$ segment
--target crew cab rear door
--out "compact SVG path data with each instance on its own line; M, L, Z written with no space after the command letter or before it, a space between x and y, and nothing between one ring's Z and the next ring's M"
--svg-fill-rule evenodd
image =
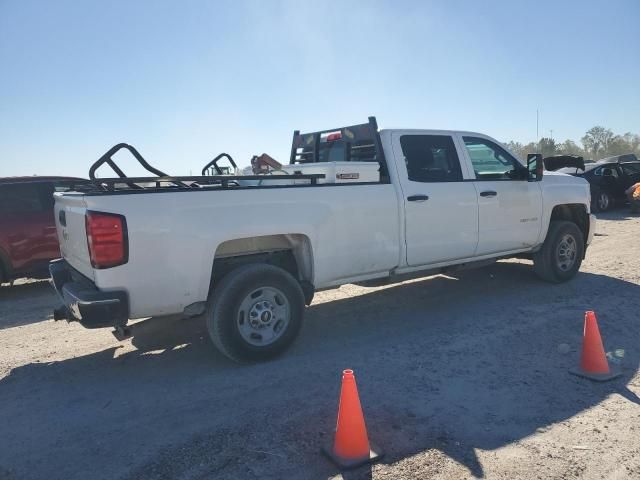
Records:
M476 134L458 134L459 145L464 146L464 156L469 166L473 168L473 185L477 193L479 212L479 236L476 256L520 250L533 246L537 243L540 233L542 221L542 198L540 182L531 182L527 180L526 168L514 157L496 142L487 137Z
M459 153L452 135L445 132L408 130L394 132L392 136L393 149L405 211L405 236L407 265L412 266L434 264L473 256L478 242L478 204L477 193L472 182L464 181L470 175L465 165L461 165Z

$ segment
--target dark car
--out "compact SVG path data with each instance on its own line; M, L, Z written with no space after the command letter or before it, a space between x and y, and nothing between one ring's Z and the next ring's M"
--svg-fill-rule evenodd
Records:
M87 181L82 179L70 177L35 177L10 177L0 178L0 283L27 276L39 277L48 275L48 262L60 256L53 210L53 192L64 191Z
M624 192L629 187L640 180L640 162L634 154L627 154L603 159L593 163L584 164L584 169L569 167L562 168L556 171L582 177L591 184L592 204L593 211L605 211L617 204L624 204L627 200Z

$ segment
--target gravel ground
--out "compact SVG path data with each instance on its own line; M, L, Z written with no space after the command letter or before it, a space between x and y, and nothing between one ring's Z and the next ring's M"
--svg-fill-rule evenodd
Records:
M601 216L596 235L580 274L568 284L550 285L536 280L527 262L508 261L454 276L437 276L376 288L349 286L319 294L307 312L305 328L295 346L279 360L252 366L236 366L215 351L209 343L203 320L153 319L135 324L134 338L119 344L107 330L86 330L78 325L50 320L56 299L46 282L24 282L0 288L0 479L217 479L256 478L435 479L640 478L640 399L638 310L640 306L640 219L618 212ZM331 441L337 410L340 374L344 368L354 368L371 439L387 452L381 463L343 473L318 453L322 445ZM624 377L601 385L567 374L578 362L584 310L596 310L607 351L625 350L614 357Z

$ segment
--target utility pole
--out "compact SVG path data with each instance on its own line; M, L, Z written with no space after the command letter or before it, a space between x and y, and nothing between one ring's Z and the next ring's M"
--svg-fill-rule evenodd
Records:
M550 129L550 139L553 140L553 129Z

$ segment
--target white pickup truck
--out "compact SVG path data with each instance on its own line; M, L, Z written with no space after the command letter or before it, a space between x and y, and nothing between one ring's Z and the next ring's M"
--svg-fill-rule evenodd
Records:
M204 177L170 177L148 165L134 148L122 143L108 151L89 171L93 183L76 192L56 193L55 214L63 258L50 264L52 282L64 304L54 312L55 319L77 320L87 328L114 327L117 339L130 335L129 319L170 315L205 315L212 342L227 356L237 361L260 361L283 352L300 332L305 304L310 304L315 291L345 284L387 278L392 280L482 265L500 258L516 257L533 259L533 270L545 281L560 282L571 279L577 272L594 233L595 217L590 214L590 191L587 181L567 175L544 171L541 155L531 154L525 166L500 143L486 135L468 132L408 129L379 130L374 116L369 123L304 134L295 131L289 165L265 175L215 175ZM157 177L128 178L110 157L122 147L127 149ZM95 169L106 163L116 171L118 178L95 178Z

